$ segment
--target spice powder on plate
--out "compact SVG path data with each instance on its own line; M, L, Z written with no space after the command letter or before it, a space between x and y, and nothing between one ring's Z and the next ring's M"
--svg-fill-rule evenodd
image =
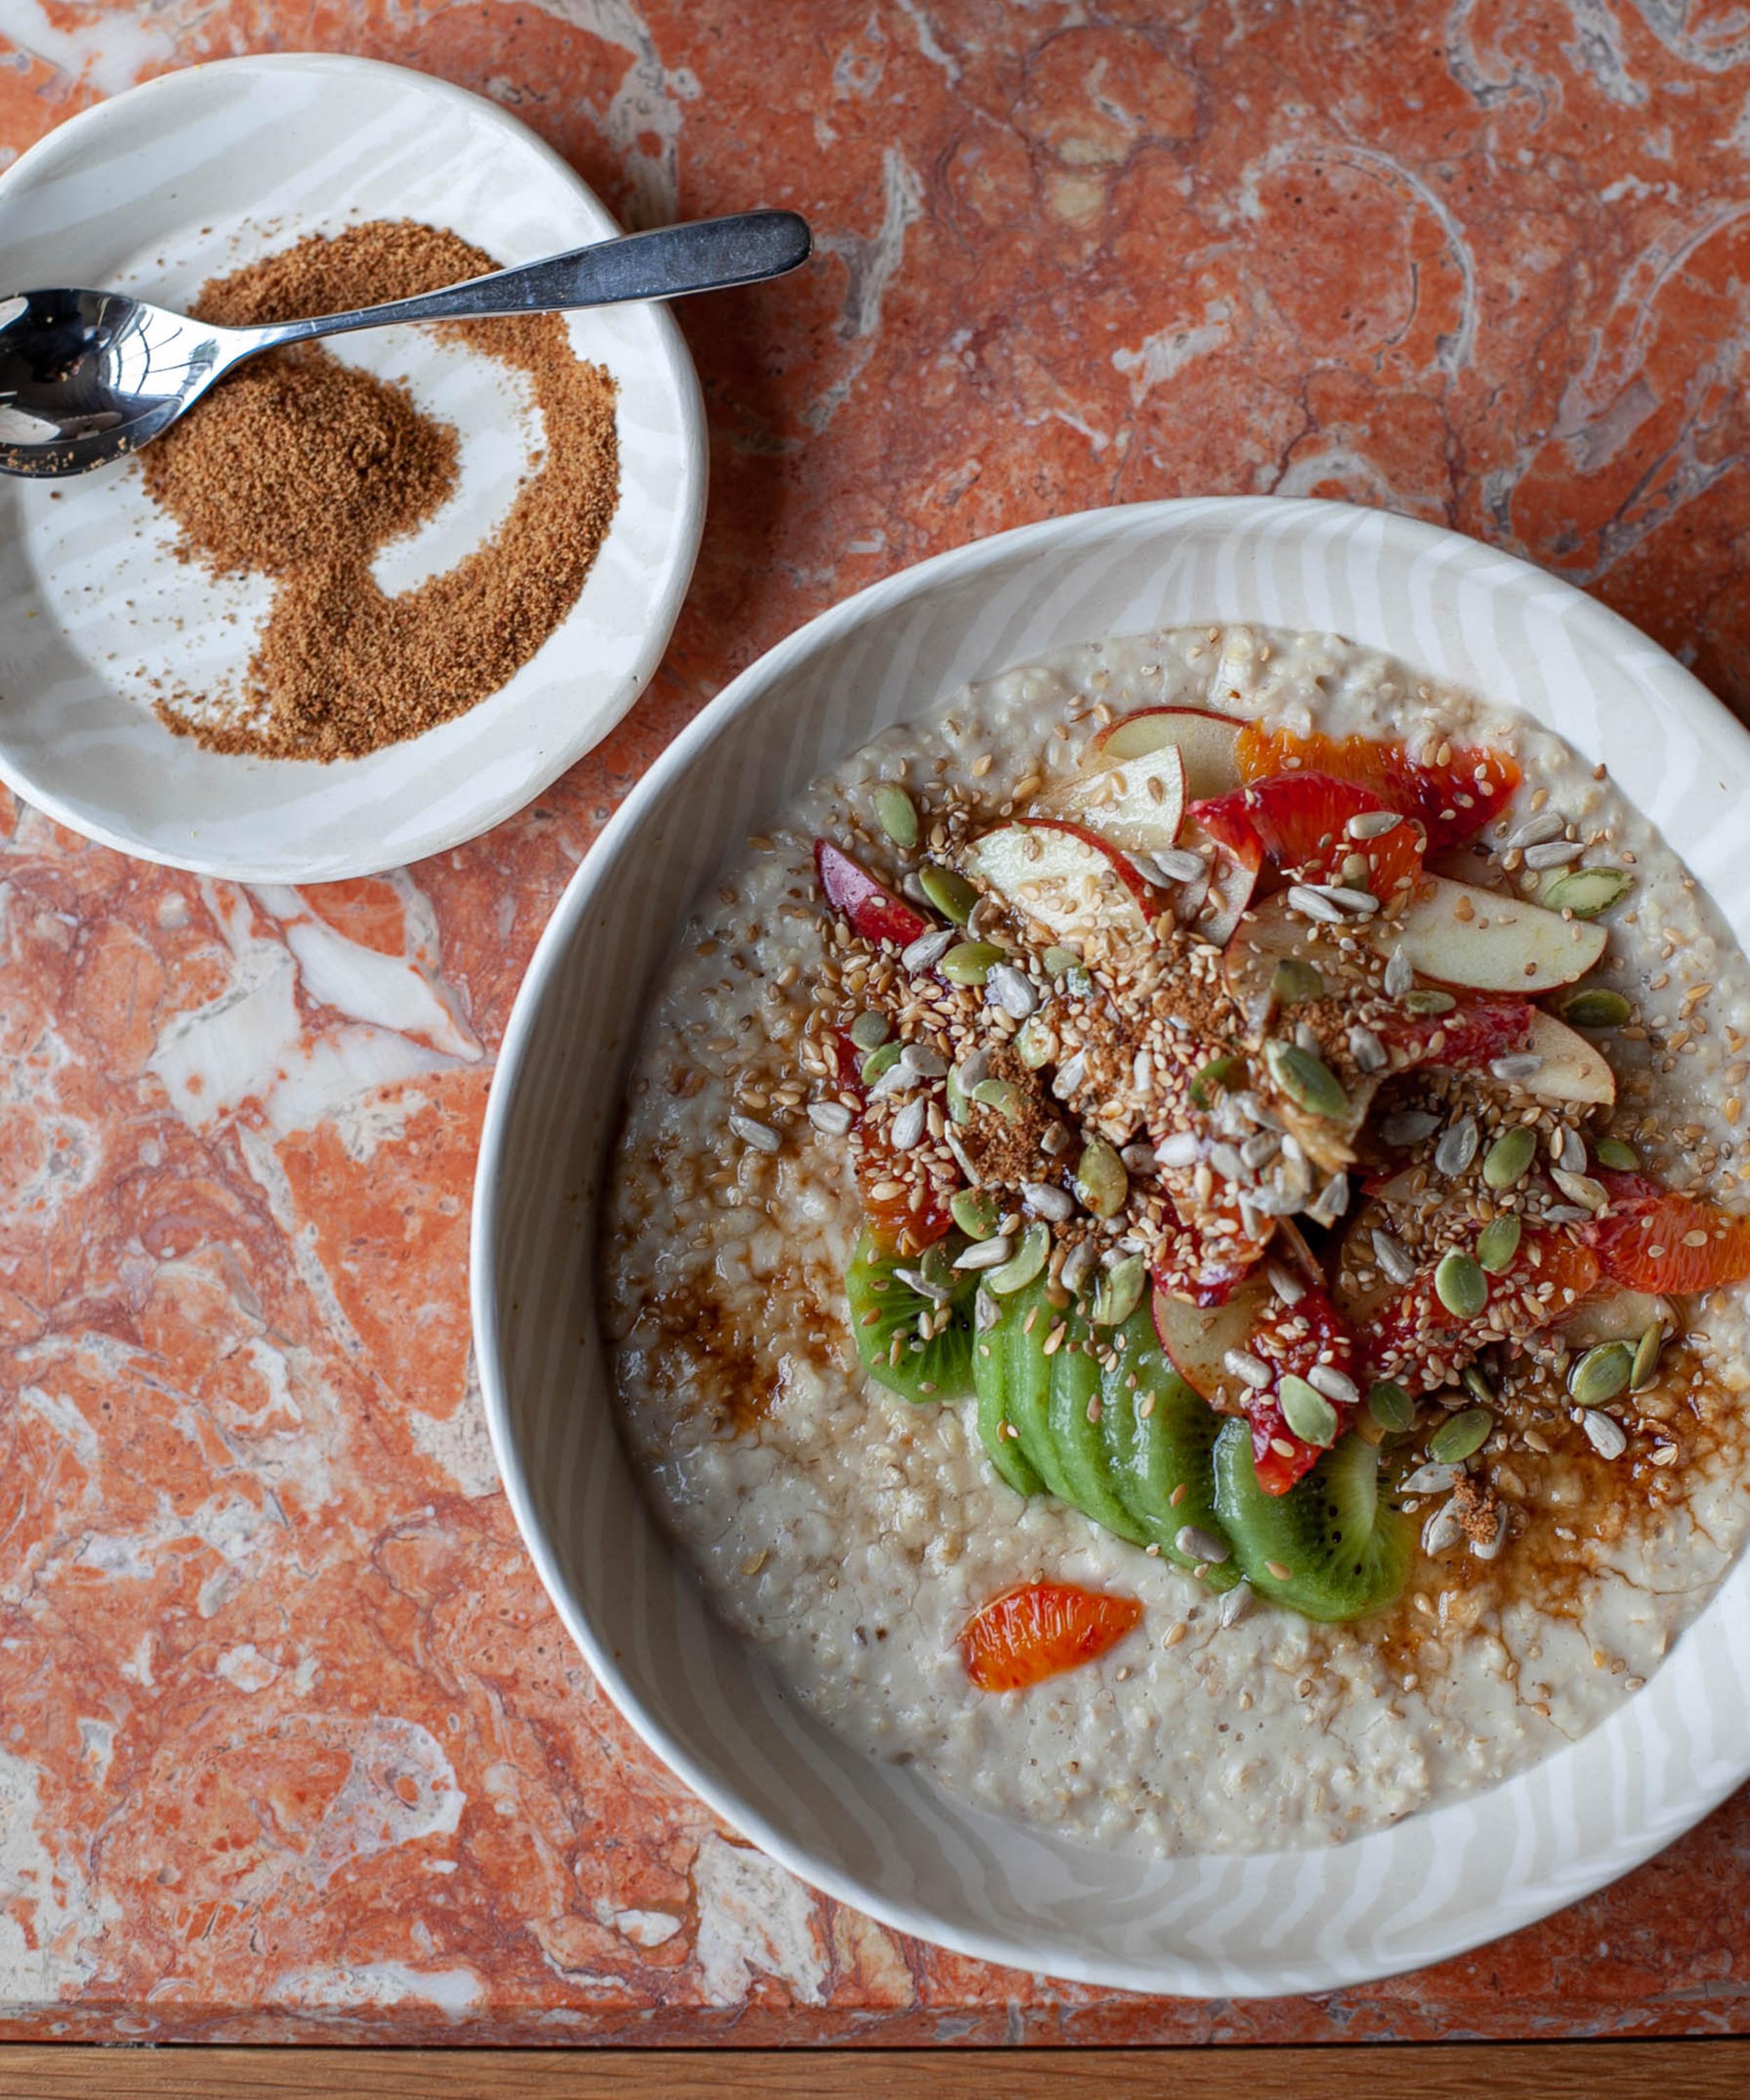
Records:
M439 324L438 333L527 375L544 439L498 532L448 570L394 596L377 585L371 564L381 549L428 519L456 488L456 435L418 409L406 390L306 345L264 354L222 382L139 459L146 489L180 527L179 554L219 573L256 571L273 579L272 604L239 693L161 695L154 704L168 726L217 752L324 761L359 757L458 716L503 686L561 624L576 602L618 502L615 383L606 371L574 355L562 317L544 315ZM218 325L252 325L399 299L496 269L493 258L454 235L419 223L377 221L306 240L204 286L193 311Z

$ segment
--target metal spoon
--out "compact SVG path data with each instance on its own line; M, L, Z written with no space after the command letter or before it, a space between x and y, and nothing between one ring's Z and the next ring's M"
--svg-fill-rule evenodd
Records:
M0 474L53 478L83 473L139 448L169 426L224 374L245 359L277 346L394 324L480 318L677 297L769 279L797 267L811 254L811 231L803 218L786 210L758 210L613 239L412 298L342 313L249 329L218 328L117 293L68 289L0 295Z

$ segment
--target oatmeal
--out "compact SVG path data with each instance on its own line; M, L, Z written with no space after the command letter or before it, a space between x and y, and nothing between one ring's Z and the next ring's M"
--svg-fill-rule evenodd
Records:
M1750 971L1694 881L1620 792L1550 733L1337 638L1230 628L1097 644L990 682L864 748L754 841L691 924L649 1015L617 1165L602 1281L627 1438L656 1507L715 1602L814 1711L878 1756L915 1760L963 1798L1104 1845L1259 1851L1332 1842L1492 1784L1592 1727L1655 1670L1741 1542L1750 1225L1735 1212L1750 1164L1738 1134L1750 1045Z

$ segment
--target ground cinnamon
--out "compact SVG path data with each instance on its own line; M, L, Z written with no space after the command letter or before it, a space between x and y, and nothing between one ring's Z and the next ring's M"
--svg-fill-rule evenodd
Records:
M239 692L160 696L156 707L169 726L216 751L318 760L357 757L454 717L501 686L540 647L575 605L618 501L614 381L603 369L575 357L561 317L538 315L443 324L444 333L528 375L544 427L544 446L496 534L447 571L393 597L381 589L370 566L381 548L427 519L456 488L456 433L418 410L406 390L343 363L315 345L270 353L240 368L140 457L147 489L181 527L180 552L218 573L254 571L275 579L271 609ZM496 268L492 258L450 232L406 221L367 223L333 237L313 236L203 288L194 312L219 324L249 325L408 297Z

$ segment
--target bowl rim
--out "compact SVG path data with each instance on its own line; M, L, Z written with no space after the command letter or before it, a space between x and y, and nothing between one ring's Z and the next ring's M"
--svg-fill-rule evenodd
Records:
M1312 497L1230 496L1162 499L1071 512L962 543L862 588L791 631L735 676L676 737L639 779L572 875L534 950L509 1017L495 1065L479 1144L470 1223L470 1304L474 1358L491 1444L517 1527L559 1618L617 1710L639 1737L718 1817L809 1886L872 1917L884 1926L981 1961L1097 1988L1184 1996L1172 1965L1088 1957L1064 1943L1020 1946L997 1932L946 1924L923 1907L884 1896L822 1859L701 1767L668 1727L644 1710L637 1693L581 1609L574 1609L563 1576L535 1511L494 1339L506 1308L496 1258L502 1165L515 1096L549 980L590 907L597 882L622 845L734 717L758 703L774 679L870 616L1015 552L1045 547L1104 521L1146 519L1165 532L1190 515L1311 524L1343 514L1402 537L1413 552L1457 544L1484 551L1510 578L1576 605L1604 640L1640 655L1651 651L1673 684L1669 697L1685 714L1729 725L1746 778L1750 779L1750 732L1693 673L1620 615L1553 572L1465 533L1373 507ZM1667 1820L1618 1840L1605 1864L1524 1885L1520 1900L1503 1902L1500 1924L1480 1933L1463 1931L1417 1954L1414 1969L1461 1955L1564 1909L1641 1865L1699 1821L1750 1776L1750 1745L1717 1785L1699 1788L1675 1820ZM1405 1972L1402 1963L1349 1961L1311 1983L1270 1973L1268 1956L1258 1957L1243 1983L1227 1966L1217 1994L1244 1998L1336 1990Z
M582 733L558 738L517 782L465 814L399 839L388 854L362 838L356 851L316 872L293 858L253 861L191 849L173 853L68 804L0 748L0 783L55 823L133 858L200 876L249 884L291 885L361 879L410 864L474 840L524 808L611 734L645 693L667 649L692 581L702 540L709 482L708 433L701 383L680 326L665 302L648 302L665 381L675 395L681 433L684 488L676 513L675 552L628 677L624 701ZM0 173L0 207L20 181L73 142L96 141L121 109L135 114L143 104L170 102L197 76L298 71L381 78L386 86L417 90L467 111L514 137L619 232L625 230L593 188L529 125L486 96L438 76L387 60L333 52L293 51L233 55L175 67L77 111L43 135ZM476 707L489 707L500 695L484 695Z

